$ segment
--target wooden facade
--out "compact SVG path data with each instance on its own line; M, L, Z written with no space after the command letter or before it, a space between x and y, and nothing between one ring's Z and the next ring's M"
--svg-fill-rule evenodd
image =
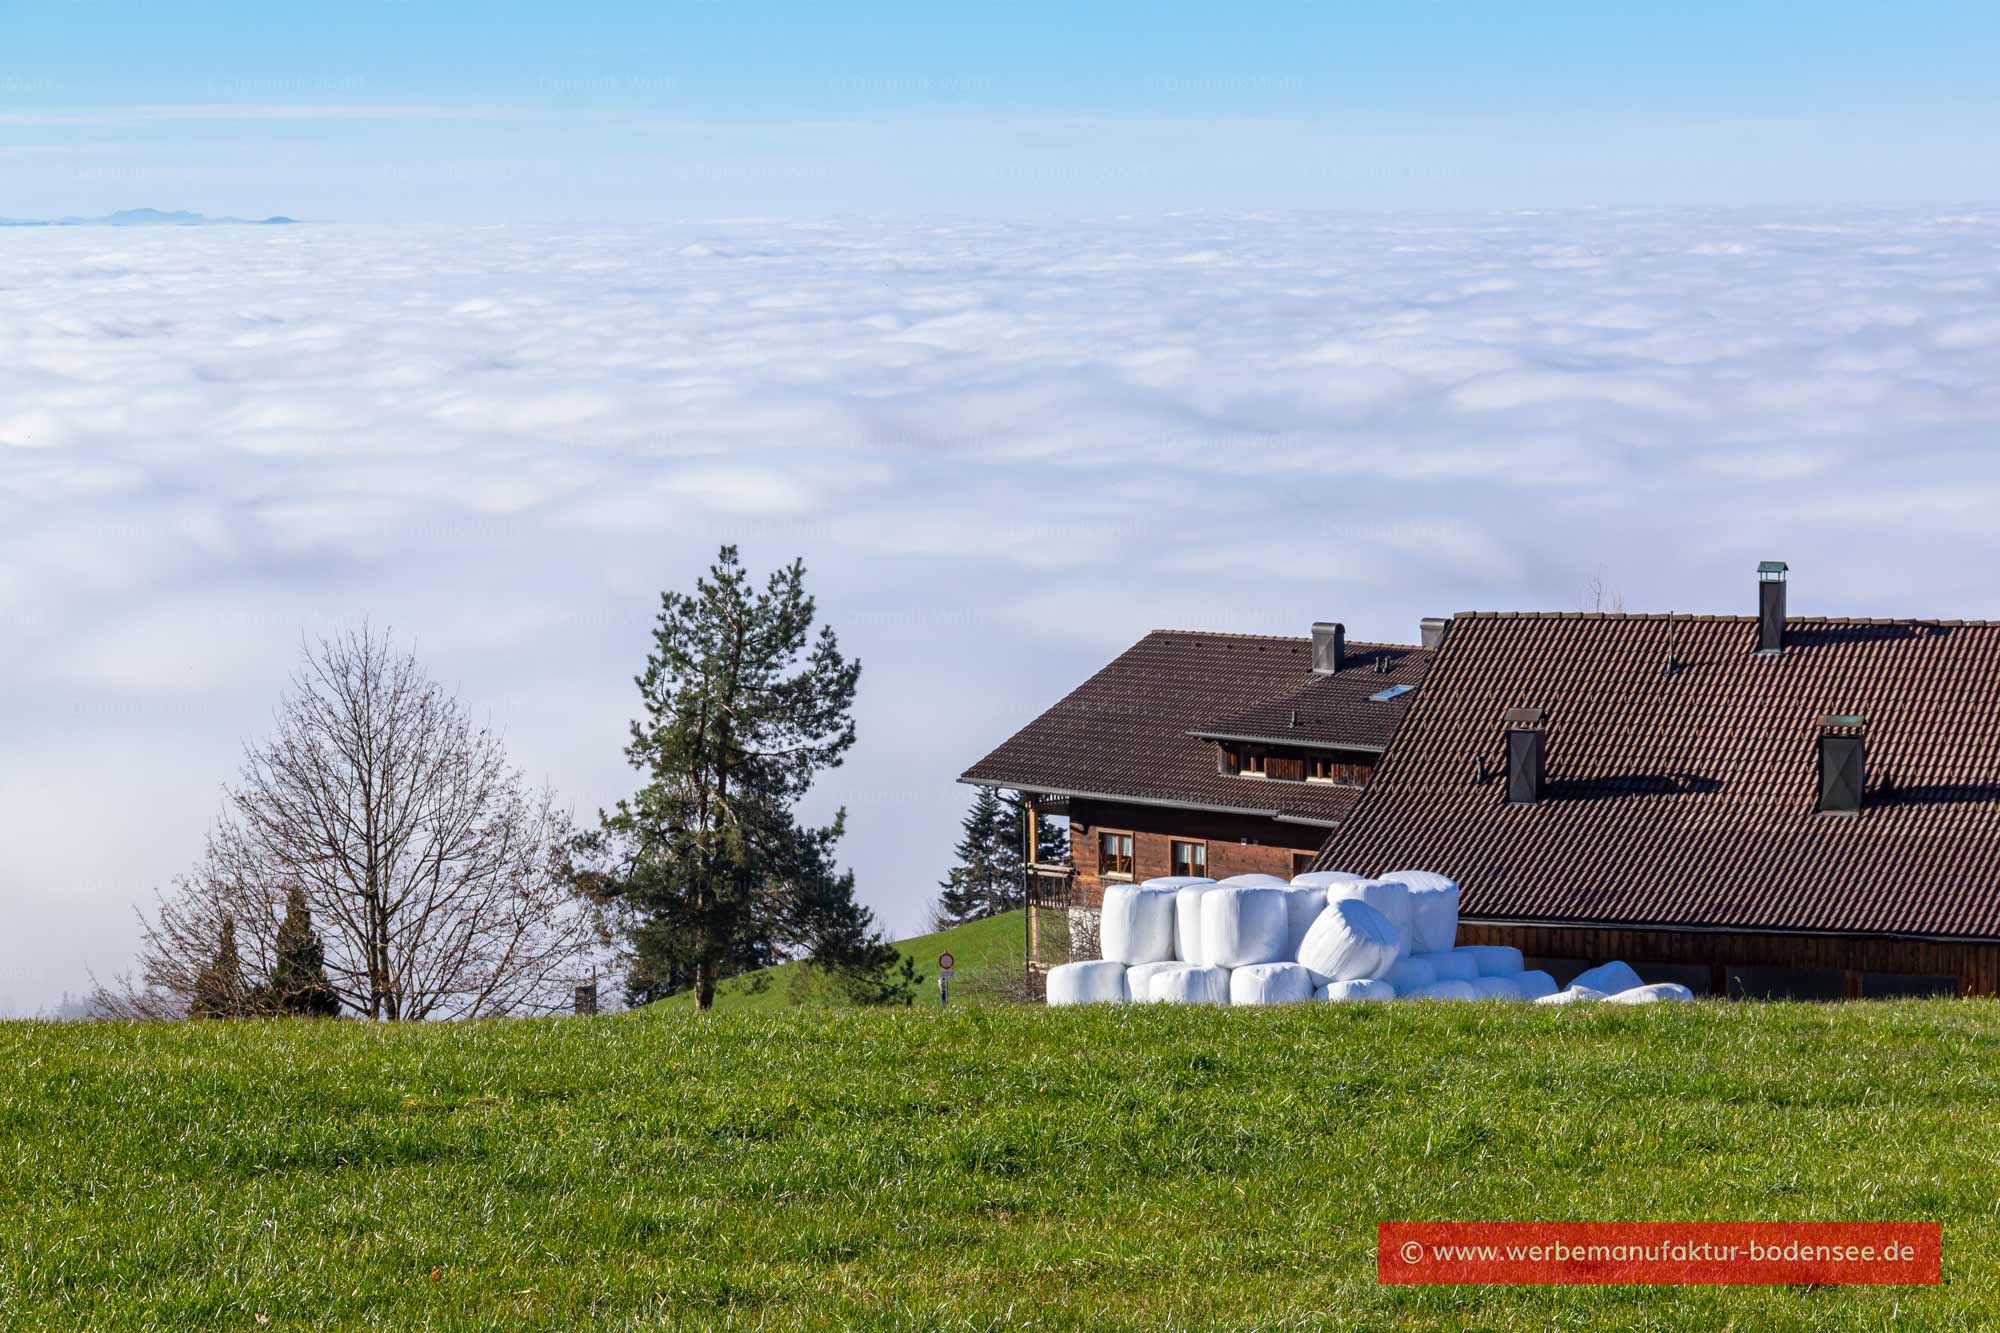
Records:
M1326 833L1325 826L1272 819L1258 815L1077 798L1069 802L1071 851L1079 906L1099 906L1105 883L1138 882L1174 874L1173 845L1177 841L1201 846L1206 867L1194 872L1219 880L1242 874L1264 873L1288 879L1311 861ZM1108 873L1100 863L1101 833L1131 835L1133 865L1127 874Z
M1521 950L1532 967L1546 968L1561 984L1596 962L1619 958L1633 965L1647 981L1677 981L1702 994L1830 999L1925 994L1993 995L2000 992L2000 942L1950 941L1809 933L1606 928L1582 925L1464 920L1460 924L1458 943L1509 945Z

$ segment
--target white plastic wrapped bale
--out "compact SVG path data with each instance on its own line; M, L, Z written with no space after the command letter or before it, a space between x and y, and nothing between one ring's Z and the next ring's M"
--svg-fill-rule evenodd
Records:
M1600 1001L1606 998L1605 993L1592 988L1573 985L1563 990L1537 998L1533 1003L1551 1005L1564 1005Z
M1237 967L1230 971L1230 1004L1235 1005L1273 1005L1303 1002L1313 998L1315 987L1311 974L1301 965L1288 962L1271 962Z
M1315 986L1338 980L1381 979L1398 960L1401 941L1394 925L1380 912L1360 899L1338 899L1328 902L1304 936L1297 960L1311 972Z
M1059 965L1050 969L1047 978L1047 1005L1058 1006L1097 1003L1122 1003L1128 1000L1125 965L1114 961L1092 960Z
M1482 998L1471 982L1460 980L1442 980L1419 988L1401 998L1466 1001Z
M1414 952L1412 945L1412 921L1407 887L1398 880L1363 880L1327 887L1326 892L1328 902L1343 899L1359 900L1366 903L1384 916L1396 928L1401 955Z
M1382 979L1392 986L1400 997L1430 984L1438 980L1435 970L1426 960L1412 957L1399 958L1384 975Z
M1142 882L1140 887L1177 889L1193 886L1213 885L1216 881L1211 878L1203 877L1176 876L1172 877L1154 877Z
M1232 968L1285 961L1288 929L1288 910L1285 896L1277 887L1218 885L1201 895L1202 942L1202 963Z
M1174 937L1174 952L1177 959L1198 964L1207 963L1202 944L1202 920L1201 903L1203 896L1215 887L1213 881L1186 884L1176 890Z
M1551 974L1541 970L1533 970L1524 972L1506 979L1513 984L1522 999L1532 1001L1557 992L1558 988Z
M1293 885L1283 889L1287 905L1287 960L1296 960L1305 935L1326 905L1327 893L1324 888Z
M1370 979L1332 981L1318 987L1314 993L1315 999L1327 1002L1372 1001L1395 999L1395 989L1386 981Z
M1606 1003L1638 1005L1662 1002L1693 1001L1695 996L1689 987L1675 983L1655 983L1625 990L1608 996Z
M1230 877L1220 881L1221 885L1239 887L1290 887L1290 881L1264 873L1254 873Z
M1153 1002L1189 1004L1226 1005L1230 1003L1231 977L1229 970L1218 966L1188 965L1158 973L1151 981L1148 999Z
M1621 961L1612 961L1590 969L1580 974L1572 980L1571 985L1595 990L1609 996L1644 985L1643 980L1631 966Z
M1099 927L1100 950L1103 958L1130 966L1174 959L1174 921L1177 890L1133 885L1113 885L1105 888Z
M1470 983L1480 999L1501 1000L1512 1002L1520 1002L1523 998L1512 977L1492 976L1475 977Z
M1479 977L1506 977L1520 974L1524 969L1524 959L1520 950L1511 946L1471 945L1455 947L1451 952L1456 955L1471 958L1475 963Z
M1431 965L1439 981L1457 980L1469 982L1479 975L1476 959L1462 955L1455 950L1447 950L1442 952L1419 954L1419 958Z
M1428 871L1407 870L1394 872L1381 878L1403 882L1409 891L1412 932L1411 953L1433 953L1451 949L1455 943L1460 897L1459 886L1447 877Z
M1141 964L1130 967L1127 972L1127 990L1130 1001L1136 1003L1155 1001L1156 980L1166 973L1195 966L1191 963L1180 961L1166 961Z
M1367 882L1367 877L1347 872L1332 871L1306 872L1295 876L1290 882L1296 886L1326 889L1347 885Z

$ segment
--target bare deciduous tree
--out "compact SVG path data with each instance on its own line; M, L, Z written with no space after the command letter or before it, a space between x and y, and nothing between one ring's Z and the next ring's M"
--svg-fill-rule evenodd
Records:
M1588 612L1622 614L1626 611L1622 592L1607 585L1601 565L1592 574L1586 582L1584 595L1579 603L1579 609Z
M252 990L270 978L290 887L301 888L325 947L325 971L346 1010L375 1020L457 1018L554 1010L570 1001L572 982L602 960L606 935L597 907L575 893L566 866L572 826L547 790L533 790L507 760L499 736L473 723L460 701L424 674L413 655L393 651L388 636L366 629L308 644L269 741L250 748L199 866L160 897L156 919L144 923L140 986L102 997L121 1012L141 1018L183 1014L198 972L214 958L224 918L234 920L245 981Z

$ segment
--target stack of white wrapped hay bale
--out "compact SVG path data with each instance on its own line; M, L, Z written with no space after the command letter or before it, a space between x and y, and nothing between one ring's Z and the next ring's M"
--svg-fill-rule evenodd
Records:
M1426 871L1401 871L1376 879L1338 872L1302 874L1289 882L1263 874L1224 879L1164 878L1106 888L1099 928L1102 959L1056 966L1047 975L1049 1005L1132 1002L1268 1005L1312 1000L1480 999L1562 1004L1602 999L1627 1005L1693 998L1685 986L1644 984L1630 966L1616 961L1590 970L1561 990L1547 971L1525 971L1521 952L1508 946L1456 946L1459 888L1450 878Z

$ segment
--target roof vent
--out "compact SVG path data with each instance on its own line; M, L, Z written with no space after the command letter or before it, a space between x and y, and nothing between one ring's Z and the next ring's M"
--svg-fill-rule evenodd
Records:
M1345 640L1344 623L1315 622L1312 627L1312 671L1317 674L1337 674L1344 666Z
M1524 707L1507 710L1503 717L1506 733L1506 802L1517 805L1534 805L1539 801L1544 784L1545 716L1541 708Z
M1421 644L1424 649L1433 650L1441 647L1451 624L1451 619L1447 617L1424 617L1420 623Z
M1762 561L1758 567L1759 591L1759 635L1757 652L1761 655L1778 655L1782 653L1785 640L1787 565L1784 561Z

